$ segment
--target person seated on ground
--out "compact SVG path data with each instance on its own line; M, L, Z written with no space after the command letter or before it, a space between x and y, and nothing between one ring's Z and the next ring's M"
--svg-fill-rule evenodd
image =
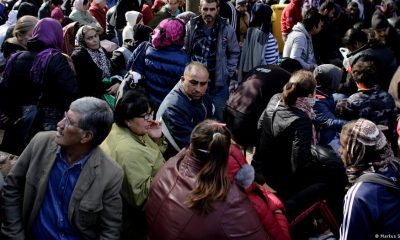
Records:
M239 83L243 80L247 73L255 67L268 64L276 64L279 58L278 44L271 32L271 23L272 9L268 5L261 3L257 3L253 5L252 12L252 16L249 27L247 31L240 58L238 79Z
M28 40L32 37L32 33L33 29L39 20L35 17L31 16L24 16L17 20L17 22L14 27L13 32L13 37L6 39L1 48L1 50L3 54L6 59L13 53L19 51L27 50L27 46Z
M69 16L70 19L75 22L76 20L81 26L84 25L88 25L92 27L95 27L97 31L98 30L100 35L102 34L104 30L98 22L89 12L90 2L87 0L75 0L74 3L74 7L72 11Z
M329 196L325 196L333 206L341 205L342 201L342 196L346 180L343 166L340 166L340 161L336 155L332 164L326 162L330 167L325 168L313 160L314 158L311 153L311 145L317 145L317 133L312 121L316 117L313 108L315 101L315 89L317 84L311 72L304 70L299 70L292 75L288 83L284 86L282 94L277 94L272 97L259 120L260 132L260 138L251 164L254 166L256 173L256 181L261 184L267 183L271 188L275 190L278 197L283 201L287 201L305 189L315 184L321 183L326 184L329 190ZM297 207L293 206L287 209L292 213L294 208L300 209L307 206ZM304 194L303 198L309 197Z
M107 29L106 28L106 14L109 8L108 8L106 0L96 0L92 1L89 8L89 12L91 16L93 16L100 25L103 30Z
M60 22L61 26L64 27L73 21L68 17L64 16L62 9L59 7L56 8L54 8L51 12L51 17L59 22Z
M338 117L336 114L336 104L338 100L342 101L345 96L341 96L341 99L335 99L334 95L337 90L342 77L342 70L339 68L331 64L324 64L319 66L314 70L313 74L317 82L316 95L316 101L313 109L316 115L314 121L318 129L319 139L319 144L332 147L337 153L339 149L339 138L342 127L347 121Z
M103 81L110 78L113 74L113 70L105 50L100 45L99 35L96 28L84 24L78 31L76 35L76 47L71 56L76 69L76 73L81 96L95 96L93 97L101 98L103 94L108 93L112 95L116 94L119 86L119 82L114 82L108 83L108 81Z
M209 96L206 92L208 87L209 79L209 74L207 68L202 64L198 62L192 62L186 66L184 73L180 80L165 98L157 112L156 119L162 119L163 123L163 132L169 143L167 151L164 155L166 159L172 156L189 144L190 134L195 126L206 119L214 117L214 106Z
M242 83L235 92L231 93L226 105L223 116L225 122L232 133L236 142L244 148L251 146L256 146L258 140L257 123L262 113L266 107L271 97L277 93L281 92L284 85L288 82L291 74L277 65L264 65L256 67L249 72L246 79Z
M380 43L392 50L397 60L397 62L400 62L400 47L398 43L400 42L400 34L396 31L394 27L390 25L386 17L381 13L376 13L372 16L371 23L371 28L375 31L377 39Z
M150 185L154 177L164 163L164 159L162 153L166 148L166 144L162 135L161 122L153 120L154 112L148 99L142 92L132 90L126 93L117 103L114 116L115 122L112 127L111 132L100 146L104 152L120 165L124 172L125 177L123 183L121 192L123 201L123 218L122 239L145 239L146 233L146 226L143 208L146 202L150 189Z
M344 203L344 213L343 220L340 231L340 239L372 239L378 236L395 236L399 233L400 225L400 201L398 191L382 184L363 179L364 175L371 174L385 180L388 184L396 184L399 188L400 166L398 159L394 157L389 143L382 132L373 122L365 119L358 119L347 124L343 127L340 140L341 144L342 160L347 169L346 171L350 185L351 186L346 195Z
M153 18L152 19L148 24L148 26L154 29L160 24L160 22L164 20L172 17L176 17L180 12L179 8L178 10L179 2L178 0L166 0L166 2L167 4L162 7L161 10L155 13Z
M139 19L139 23L135 24L132 26L127 25L124 29L122 34L123 40L123 45L117 49L113 51L113 55L110 59L114 69L122 76L124 76L128 70L128 62L133 52L142 42L146 42L150 39L153 29L147 26L148 25L141 24L141 21ZM134 11L128 11L131 12L136 12Z
M337 6L335 2L331 0L328 0L323 2L319 8L319 12L322 16L323 26L320 32L314 37L313 42L315 47L314 50L318 62L326 64L333 64L337 66L341 66L343 58L339 50L342 45L342 38L347 29L342 29L345 27L341 24L340 13L340 7Z
M300 62L304 69L313 70L317 65L317 61L314 52L313 46L312 37L320 32L323 22L320 14L317 9L311 8L306 13L302 21L296 24L293 28L292 32L288 36L285 43L282 56L292 58Z
M134 42L134 30L138 24L139 25L144 26L142 20L142 14L138 12L134 11L129 11L125 13L125 15L127 20L127 24L124 28L122 34L123 42L122 46L113 51L113 55L110 60L113 67L117 73L121 76L125 76L127 70L126 66L130 57L131 57L132 53L135 49ZM152 31L149 27L149 32L147 38Z
M75 47L75 38L76 34L81 26L80 26L78 22L72 22L63 27L63 45L62 50L66 55L71 56L72 53Z
M154 31L151 37L151 42L145 42L138 46L133 53L130 58L127 65L129 70L132 70L142 75L145 79L141 83L150 99L155 104L155 108L157 109L166 96L173 88L183 74L185 67L189 62L190 58L182 49L184 44L185 32L185 26L182 20L175 18L170 18L162 21Z
M51 12L54 8L61 7L61 6L63 2L62 0L50 0L43 2L43 3L40 7L40 8L38 12L38 18L41 19L48 17L51 17Z
M210 120L206 120L197 125L193 130L190 139L190 146L171 159L163 166L154 179L151 185L150 192L146 207L146 217L148 229L148 239L155 239L159 240L180 238L185 239L254 239L261 240L270 238L265 232L258 216L247 196L239 186L229 180L227 173L227 169L231 140L231 134L224 124Z
M354 65L352 69L352 76L356 83L359 91L350 96L347 100L342 113L343 118L350 120L354 120L360 118L364 118L373 122L386 128L384 131L386 137L391 144L397 142L395 137L397 110L394 100L390 94L382 89L377 83L380 75L380 70L377 65L375 59L371 57L366 56L364 57L360 57Z
M32 140L20 156L7 177L4 189L4 219L1 229L2 239L57 239L61 237L68 239L119 239L122 220L122 205L120 193L123 177L123 170L102 152L98 146L103 141L110 131L113 119L113 112L105 101L91 97L85 97L72 102L69 109L58 123L58 130L38 133Z
M338 93L339 92L349 96L357 91L357 87L354 81L351 76L352 69L360 57L365 56L370 56L375 58L379 67L381 71L377 83L381 86L383 90L387 90L393 75L397 68L397 62L395 57L390 49L381 44L371 37L368 36L368 32L358 29L352 28L347 31L343 39L343 43L345 47L349 50L349 54L347 56L347 60L345 60L343 64L347 71L347 77L343 83L339 87ZM369 33L374 34L370 31Z
M288 221L285 215L285 208L280 199L265 187L254 182L254 170L252 166L248 164L246 159L240 146L236 144L234 140L232 139L228 161L228 178L243 188L256 211L258 216L262 222L262 223L267 234L271 236L271 239L282 240L289 240L291 239L289 231Z
M68 109L69 104L78 97L79 91L77 82L73 71L69 64L67 58L61 53L62 45L62 29L60 24L56 20L49 18L44 18L37 23L32 32L32 36L27 43L27 50L17 52L9 57L3 76L3 80L0 86L0 108L2 112L0 113L2 124L8 125L2 144L2 149L7 152L19 155L29 142L32 137L39 131L56 130L58 121L62 118L64 111Z

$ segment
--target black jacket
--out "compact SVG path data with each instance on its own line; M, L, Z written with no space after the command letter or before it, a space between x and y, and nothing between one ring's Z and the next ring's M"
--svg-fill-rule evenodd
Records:
M251 70L242 84L234 93L231 93L226 105L224 113L224 119L232 133L236 142L241 145L246 146L255 146L258 140L257 136L257 122L272 96L277 93L281 92L284 85L289 81L291 74L279 66L273 65L260 65Z
M109 86L106 84L102 83L103 75L102 71L95 63L90 56L86 49L77 46L74 50L71 56L75 67L79 89L82 96L92 96L96 97L101 98L101 95L106 93L106 90Z
M261 119L260 140L258 145L252 162L257 174L263 175L266 183L278 192L280 196L290 196L298 191L308 185L307 174L312 165L311 149L312 129L312 122L305 112L293 107L287 108L280 99L281 94L276 94L271 99ZM271 125L272 119L274 124Z
M30 105L36 105L40 96L41 96L40 104L43 106L48 106L55 107L63 111L67 110L71 102L78 97L78 89L76 79L72 70L65 56L60 53L55 54L49 58L43 81L44 82L43 86L33 83L30 77L30 72L35 56L40 52L27 51L23 51L16 59L11 71L9 79L5 79L1 86L2 100L4 96L5 101L2 103L9 103L4 107L10 116L17 114L14 112L19 106Z

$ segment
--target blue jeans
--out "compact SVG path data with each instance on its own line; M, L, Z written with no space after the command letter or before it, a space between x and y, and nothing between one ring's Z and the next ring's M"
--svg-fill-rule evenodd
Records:
M215 108L215 115L214 113L215 118L219 121L223 121L223 112L227 101L229 97L229 93L228 86L226 83L224 86L219 86L215 87L211 90L208 91L208 93L211 98Z

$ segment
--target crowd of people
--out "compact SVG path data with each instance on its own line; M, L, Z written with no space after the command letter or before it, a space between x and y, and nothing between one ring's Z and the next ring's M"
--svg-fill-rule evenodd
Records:
M400 3L392 0L292 0L288 2L248 0L199 0L199 15L186 10L184 0L116 0L46 0L11 0L0 3L0 118L0 151L20 156L6 176L0 175L0 239L303 239L326 236L330 239L365 239L398 237L400 233L400 166L399 157L400 111ZM273 4L286 3L278 23L272 23ZM325 214L311 211L316 204L326 204ZM280 33L271 30L280 26Z

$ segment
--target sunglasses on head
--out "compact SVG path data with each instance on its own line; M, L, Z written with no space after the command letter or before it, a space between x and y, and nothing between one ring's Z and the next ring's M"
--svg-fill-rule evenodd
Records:
M200 86L206 86L204 85L208 84L209 80L208 80L204 82L203 82L196 80L193 79L189 80L189 83L195 86L200 84Z

